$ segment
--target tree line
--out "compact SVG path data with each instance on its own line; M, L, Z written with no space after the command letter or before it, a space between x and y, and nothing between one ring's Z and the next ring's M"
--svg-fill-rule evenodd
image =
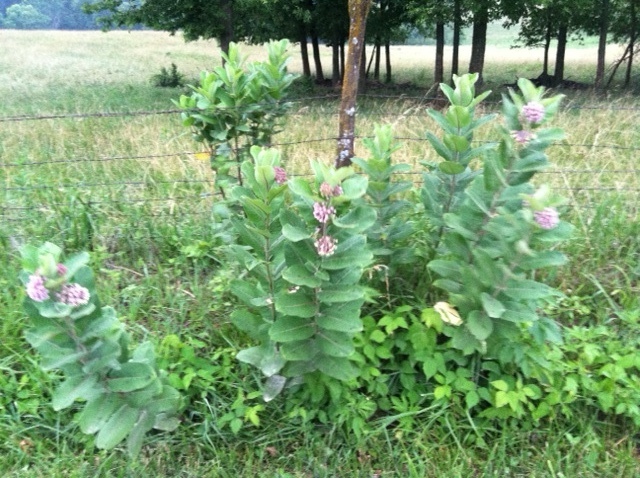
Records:
M597 87L605 83L606 66L612 59L606 59L606 44L614 42L626 45L625 53L615 67L625 66L625 85L630 84L634 59L640 51L638 44L640 0L505 0L498 2L491 0L371 0L366 32L367 43L374 46L374 53L364 65L375 79L391 80L390 44L404 41L413 31L436 39L434 78L436 82L444 82L444 64L445 26L452 29L451 74L458 74L462 70L483 73L487 43L487 26L498 19L507 27L520 26L518 44L527 47L538 47L544 49L544 60L539 81L547 87L562 84L565 79L564 68L567 44L572 39L592 34L599 38L597 65L593 79ZM30 28L17 24L18 13L31 12L32 20L40 14L40 28L92 28L97 24L104 28L144 26L155 29L183 33L187 40L216 38L225 53L231 41L263 42L275 38L286 38L300 45L304 75L326 81L320 54L320 44L332 47L331 80L339 83L344 73L345 48L349 27L348 0L24 0L18 1L0 0L1 25L7 28ZM471 56L468 67L460 65L459 49L464 27L471 30ZM552 43L555 47L554 70L550 71Z

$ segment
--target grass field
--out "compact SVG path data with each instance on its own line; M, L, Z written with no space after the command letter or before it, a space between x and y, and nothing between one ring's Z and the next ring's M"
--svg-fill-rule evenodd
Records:
M22 339L24 319L19 300L17 244L51 240L71 250L92 249L104 302L112 304L137 337L182 334L187 330L210 347L235 347L235 338L222 335L232 303L226 288L229 280L210 247L216 240L211 211L216 201L209 165L191 154L201 149L183 128L177 113L133 115L93 116L89 114L169 110L184 90L153 88L149 77L173 63L190 79L220 61L214 42L184 43L181 38L158 32L32 32L0 30L0 262L0 364L3 396L0 400L0 437L5 449L0 458L0 472L6 477L254 477L433 477L639 477L637 428L620 420L582 414L570 422L547 423L543 430L500 429L492 433L493 441L483 448L466 447L464 439L474 432L465 419L444 430L426 419L411 434L397 434L385 429L359 442L335 429L288 423L275 407L259 429L244 428L238 436L217 428L208 417L198 417L172 435L155 435L139 460L129 463L121 452L98 452L80 437L68 414L53 413L48 404L51 386ZM566 130L567 139L549 150L553 169L543 177L570 200L566 213L577 228L575 237L565 248L571 262L550 280L568 295L561 318L584 325L612 324L621 309L638 309L640 266L640 216L637 209L640 190L640 99L614 90L607 94L569 91L555 125ZM425 113L436 93L431 86L433 47L396 46L392 50L395 87L371 87L359 101L358 137L371 135L376 124L391 123L402 145L393 160L410 164L418 172L420 161L437 159L424 137L435 125ZM337 100L334 91L302 84L295 87L294 107L283 131L276 138L291 174L308 174L309 159L334 160ZM484 111L497 112L501 84L540 73L541 52L492 46L488 52L486 80L494 91ZM567 51L567 77L586 82L594 75L595 48L583 47ZM263 47L247 46L243 49L255 60L262 55ZM292 51L291 71L301 71L296 49ZM325 68L330 66L330 48L323 48ZM476 140L491 139L492 124ZM203 403L200 409L215 412L215 404ZM609 59L619 55L619 48L611 46ZM469 49L464 47L461 64L466 64ZM221 409L230 398L220 392Z

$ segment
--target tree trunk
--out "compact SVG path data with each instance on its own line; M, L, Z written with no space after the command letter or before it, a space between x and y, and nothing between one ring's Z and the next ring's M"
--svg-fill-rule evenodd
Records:
M461 0L455 0L454 5L454 13L453 36L452 43L453 41L452 62L451 70L452 78L454 74L457 75L459 71L459 56L460 36L462 20L461 11Z
M392 80L392 70L390 52L390 39L386 39L385 44L385 49L386 71L385 83L390 83Z
M362 47L361 52L362 56L360 64L360 69L358 81L358 88L360 91L364 91L366 87L366 61L367 57L366 46L366 42Z
M355 111L363 54L365 47L365 34L366 20L372 0L348 0L350 22L348 47L339 114L339 135L335 168L349 166L354 155L355 127Z
M300 42L301 57L303 68L303 75L306 77L311 77L311 72L309 58L308 49L307 36L306 31L302 28L301 30L299 43Z
M548 77L549 58L549 54L551 41L551 27L549 22L546 26L545 38L544 49L543 70L542 74L545 78Z
M473 19L472 48L469 69L469 73L478 73L479 77L478 82L480 86L483 82L483 71L485 58L486 44L486 38L488 19L488 5L483 5L480 10L475 13Z
M557 38L557 44L556 59L554 73L554 84L557 86L563 82L564 78L564 67L567 39L568 28L566 24L562 24L559 28Z
M603 84L605 72L606 47L607 43L607 38L609 19L609 0L601 0L600 16L599 21L599 38L596 74L594 83L596 88L601 88Z
M637 19L637 13L635 9L635 0L631 0L630 3L630 43L629 41L630 46L629 55L625 76L624 87L628 87L630 83L633 64L635 46L635 42L637 37L638 30Z
M336 39L332 44L332 84L335 86L340 84L342 79L341 77L340 64L340 45Z
M221 8L224 14L224 21L223 30L219 39L221 51L227 56L229 52L229 47L234 38L233 17L233 5L231 0L224 0L221 5Z
M445 40L444 23L438 22L436 25L436 52L435 61L434 78L434 82L438 84L444 82L444 48Z
M320 83L324 82L324 77L322 65L320 56L319 41L317 34L314 29L311 34L312 46L313 53L316 73L316 80Z

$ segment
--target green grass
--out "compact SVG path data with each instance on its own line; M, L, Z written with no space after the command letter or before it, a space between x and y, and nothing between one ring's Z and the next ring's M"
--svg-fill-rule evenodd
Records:
M209 166L190 154L201 149L182 128L178 114L47 119L0 122L0 260L4 266L0 271L0 363L3 395L0 399L0 440L3 444L0 471L6 477L348 477L435 476L458 477L631 477L640 475L635 427L577 411L575 421L546 423L540 429L525 431L510 427L490 432L485 445L470 444L474 429L464 417L435 422L425 414L415 432L400 434L390 427L360 441L336 429L297 425L282 414L282 404L275 403L259 429L247 427L237 436L217 428L211 415L227 409L236 397L227 388L213 389L195 403L194 412L174 435L155 434L139 459L130 463L120 451L98 452L70 420L72 414L55 414L48 405L52 386L21 337L26 322L21 310L16 244L51 240L70 250L91 249L103 301L114 306L135 337L175 335L195 338L205 343L203 354L221 347L234 347L238 339L228 326L231 301L228 291L229 271L222 267L225 231L216 229L211 211L217 202ZM550 279L570 296L559 316L568 323L609 323L618 308L638 308L640 250L637 199L640 183L637 165L640 106L638 97L569 92L556 124L567 132L566 143L551 148L550 157L556 167L542 178L570 199L565 213L576 227L575 238L564 248L571 262ZM0 58L0 117L171 109L181 90L152 88L149 78L173 61L190 79L218 60L212 42L183 44L181 39L155 32L41 32L35 41L31 33L0 31L0 39L7 53ZM370 136L376 123L392 123L403 145L393 159L419 167L419 161L437 159L423 136L435 127L424 110L442 105L431 100L431 64L422 69L402 62L398 51L397 80L421 79L417 86L370 90L359 101L358 135ZM297 101L285 130L277 136L290 174L307 174L310 159L334 160L337 99ZM488 61L487 77L498 101L501 82L512 82L515 75L533 76L540 65L530 61L511 64L500 61L504 50L496 49ZM593 64L575 63L569 77L588 78ZM492 136L487 127L477 139L482 142ZM382 94L405 95L391 99L373 97ZM496 111L496 104L488 104L485 112ZM255 59L258 47L247 47Z

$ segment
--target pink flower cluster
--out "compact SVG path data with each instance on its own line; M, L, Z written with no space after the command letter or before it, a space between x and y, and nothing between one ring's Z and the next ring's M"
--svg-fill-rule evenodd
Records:
M524 105L521 112L523 120L531 124L535 124L539 123L544 119L545 113L545 108L540 102L531 101Z
M335 214L335 208L325 203L316 202L313 206L313 215L320 223L325 224L327 223L331 215Z
M518 143L523 145L526 144L536 136L532 133L528 131L524 130L519 130L521 131L513 131L511 134L514 140Z
M316 248L318 255L323 256L323 257L332 255L335 251L337 246L337 240L330 236L325 235L317 239L314 244Z
M547 207L539 211L534 211L534 219L539 226L544 229L549 230L554 228L558 225L559 221L559 215L556 209L551 207Z
M90 294L88 289L76 283L64 284L55 294L56 301L73 307L89 304ZM45 285L47 278L37 271L31 275L26 285L26 292L29 298L36 302L43 302L50 299L50 291ZM57 264L56 271L59 276L64 276L68 270L63 264Z
M338 196L344 193L341 185L333 186L326 182L324 182L319 186L319 191L322 197L327 198Z
M282 168L277 166L275 167L274 168L275 180L278 185L281 185L287 182L287 175L285 170Z
M65 284L57 294L56 292L56 300L64 304L74 307L80 306L88 304L90 296L88 289L76 283Z
M45 279L42 275L38 274L34 274L29 277L29 280L26 286L26 292L29 297L33 300L37 302L41 302L45 301L49 299L49 292L45 285Z

